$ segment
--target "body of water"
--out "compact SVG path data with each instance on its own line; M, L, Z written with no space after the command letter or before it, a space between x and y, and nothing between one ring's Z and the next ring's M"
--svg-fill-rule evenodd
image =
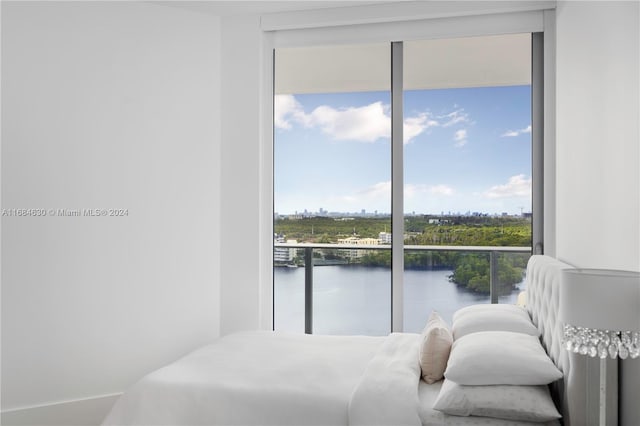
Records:
M389 268L346 265L324 266L314 268L313 317L313 332L317 334L343 334L385 335L390 332L391 302L391 272ZM450 325L453 313L461 307L481 303L490 303L489 295L482 295L467 290L449 281L447 277L453 273L448 270L404 270L404 332L421 332L431 311L436 310ZM275 330L304 332L304 268L274 268L274 293ZM515 303L518 293L524 289L524 281L510 294L499 298L499 303Z

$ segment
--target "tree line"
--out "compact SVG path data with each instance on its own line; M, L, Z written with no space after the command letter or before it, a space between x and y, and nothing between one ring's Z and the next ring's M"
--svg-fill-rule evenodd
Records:
M405 251L404 262L405 269L420 270L446 269L454 272L448 277L451 282L476 292L489 295L490 289L490 253L440 251ZM525 253L498 253L497 281L498 295L509 294L513 290L514 286L522 281L523 275L529 255ZM391 267L391 252L386 250L373 252L364 256L360 260L360 264L367 266Z
M528 246L531 241L531 219L516 217L466 216L450 216L442 217L423 215L425 216L405 216L405 232L407 244L433 245L485 245L508 246ZM356 235L362 238L378 238L379 232L392 232L390 216L383 217L360 217L348 218L310 217L298 219L279 218L274 221L274 232L299 241L312 243L327 242L336 242L340 238Z
M531 245L531 222L529 218L476 216L444 217L423 215L405 217L405 245L495 246L521 246L526 247ZM323 243L337 243L338 239L353 235L363 238L378 238L379 232L391 232L391 217L373 218L358 217L348 220L337 220L325 216L299 219L278 219L274 221L274 231L280 235L285 235L287 239L295 239L300 242ZM405 269L445 269L453 271L449 281L473 291L488 294L490 290L490 270L489 253L442 251L414 251L406 250L404 259ZM522 253L500 253L498 259L498 290L500 294L507 294L521 281L529 255ZM358 259L357 263L366 266L391 267L391 250L375 250ZM322 252L321 256L327 259L335 259L341 256L339 250L315 250Z

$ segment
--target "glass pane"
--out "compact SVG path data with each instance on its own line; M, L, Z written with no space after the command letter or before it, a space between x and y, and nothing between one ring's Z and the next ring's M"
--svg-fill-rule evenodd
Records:
M499 301L510 303L516 299L523 276L522 257L526 260L531 242L531 41L530 34L405 42L404 47L404 182L405 244L415 247L405 251L405 268L404 313L405 331L420 332L430 312L437 309L449 323L454 311L469 304L490 302L490 251L497 252ZM525 254L500 252L502 246L521 247ZM465 250L464 246L493 248L485 251Z
M498 272L499 296L499 303L516 304L519 293L526 290L526 268L527 262L531 253L501 253L499 260Z
M390 267L367 266L361 261L356 262L358 263L317 267L314 271L314 320L313 329L316 334L351 335L355 334L372 335L387 335L390 330L391 301L390 282ZM338 250L339 255L346 257L354 256L363 257L368 255L369 250Z
M489 254L482 254L448 251L417 251L405 250L405 259L404 288L405 297L404 304L404 330L410 332L420 332L425 326L428 317L432 310L436 310L449 325L454 312L460 308L471 304L490 303L489 295L482 291L475 291L464 285L459 285L452 281L456 263L466 265L471 264L470 260L463 258L471 256L476 267L483 268L488 268L489 262Z
M384 242L384 232L390 232L390 167L390 48L388 44L276 49L275 56L274 142L274 325L276 330L304 331L304 258L294 244L304 243L313 245L313 332L324 334L387 334L390 330L390 270L371 260Z

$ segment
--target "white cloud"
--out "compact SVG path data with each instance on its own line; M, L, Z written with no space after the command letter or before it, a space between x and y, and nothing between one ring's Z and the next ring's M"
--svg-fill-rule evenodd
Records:
M361 107L352 107L344 109L338 109L328 106L320 106L313 110L309 115L305 117L305 125L312 127L320 127L323 132L336 140L347 140L367 142L373 142L381 138L387 138L390 136L391 126L390 117L388 111L388 106L383 105L382 102L377 102Z
M367 198L372 198L385 197L390 198L391 194L391 181L386 181L384 182L380 182L373 185L362 190L357 193L358 196L363 196Z
M431 127L434 127L439 125L438 121L432 118L431 114L424 112L414 117L409 117L405 119L403 129L403 134L404 144L410 143L412 139L419 135Z
M453 195L453 188L450 187L446 185L437 185L429 188L430 193L434 195L441 195L448 196Z
M484 196L491 199L502 198L527 197L531 197L531 177L527 178L524 174L514 176L510 177L506 184L493 186L488 190L483 193Z
M285 129L291 129L291 119L296 120L304 113L302 107L293 95L276 95L274 98L274 124L276 128Z
M460 147L464 146L467 142L467 130L465 129L460 129L455 132L454 135L455 147Z
M389 138L391 130L389 107L381 102L377 102L364 106L339 109L324 105L317 107L310 113L306 113L293 95L276 95L274 102L274 124L276 128L290 130L294 123L307 127L318 127L326 134L336 140L347 140L367 142L373 142L381 138Z
M344 202L360 205L364 205L368 202L376 200L386 202L390 202L391 198L391 181L379 182L358 191L352 194L339 197ZM404 194L406 198L413 198L426 195L443 196L450 196L454 194L454 190L449 186L442 184L437 185L417 184L406 184L404 187Z
M449 127L456 124L461 123L469 123L468 114L464 112L464 109L458 109L448 113L437 117L443 120L442 125L444 127Z
M287 130L291 129L294 123L310 128L315 127L319 128L333 139L343 141L373 142L379 139L389 139L391 134L391 119L389 105L377 102L361 107L353 107L337 109L331 106L323 105L316 108L310 113L306 113L293 95L276 95L274 105L274 124L276 128ZM440 122L430 112L421 112L414 116L405 118L403 128L404 144L410 143L413 139L432 127L440 126ZM458 110L440 117L447 119L447 127L451 123L466 120L466 114L460 115L462 110Z
M519 134L531 133L531 125L530 125L525 128L517 130L508 130L500 136L505 137L515 137L521 135Z
M391 181L385 181L383 182L379 182L350 194L337 197L332 199L330 204L337 200L338 204L342 206L349 206L348 208L358 209L367 206L378 205L380 206L379 210L386 210L381 206L389 205L391 198Z
M430 186L425 184L406 184L404 187L404 194L406 198L412 198L416 196L428 194L432 195L441 196L448 196L453 195L454 191L453 188L443 184Z

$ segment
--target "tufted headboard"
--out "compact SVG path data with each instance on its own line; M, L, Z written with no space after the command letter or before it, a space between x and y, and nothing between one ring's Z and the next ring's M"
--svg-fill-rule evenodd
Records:
M526 278L527 286L527 309L534 323L540 331L542 343L551 358L557 366L564 374L564 378L552 384L551 389L555 401L563 415L563 424L568 425L579 425L586 424L588 397L586 390L589 378L587 371L587 357L568 352L562 347L563 337L563 327L558 318L560 277L563 269L572 268L572 266L551 257L543 255L532 255L528 262Z
M569 353L562 348L563 331L562 324L558 320L560 273L563 269L572 268L571 266L551 257L543 255L532 255L528 262L526 278L527 282L527 309L534 323L540 331L543 344L549 355L556 365L566 376L569 372Z

